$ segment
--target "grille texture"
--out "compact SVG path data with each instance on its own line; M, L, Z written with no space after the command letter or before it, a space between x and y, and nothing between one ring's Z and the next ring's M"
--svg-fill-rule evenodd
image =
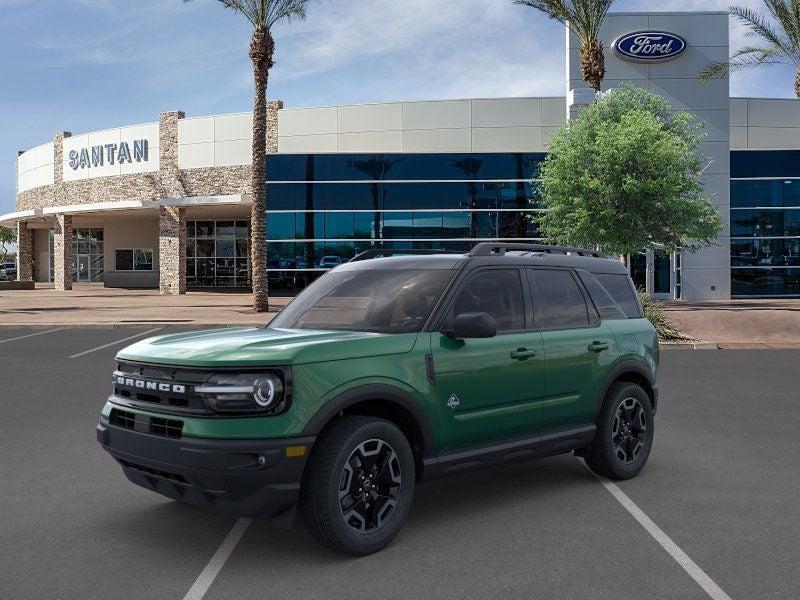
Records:
M185 484L189 484L186 478L181 475L160 470L133 463L122 459L118 459L121 464L125 467L136 470L143 473L156 476L176 482Z
M122 409L113 408L110 413L109 418L109 424L125 429L134 430L135 424L136 414L132 412L121 410Z
M151 434L161 436L173 438L179 438L182 436L183 422L179 420L153 417L151 417L150 420L149 430Z

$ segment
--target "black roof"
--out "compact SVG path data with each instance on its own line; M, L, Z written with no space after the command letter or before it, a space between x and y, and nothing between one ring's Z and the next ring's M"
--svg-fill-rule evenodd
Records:
M610 273L627 274L627 270L620 261L606 257L597 251L559 246L547 246L535 244L508 244L489 243L477 245L470 253L432 253L428 250L417 253L407 250L384 251L372 253L368 256L358 255L350 262L336 268L337 271L384 269L454 269L470 266L499 265L533 265L578 268L595 273ZM398 255L390 256L396 252Z

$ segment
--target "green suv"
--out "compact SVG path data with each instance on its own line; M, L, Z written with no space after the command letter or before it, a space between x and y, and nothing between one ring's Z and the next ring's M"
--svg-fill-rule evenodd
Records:
M524 244L479 243L469 254L426 254L383 257L391 252L369 251L319 277L266 326L169 334L137 342L118 353L112 393L102 411L96 437L132 482L176 500L248 517L271 519L277 526L291 526L297 507L315 539L334 549L359 556L377 551L393 540L408 515L417 482L487 466L571 452L582 457L593 471L617 479L631 478L643 468L652 447L657 397L658 342L654 328L645 318L624 265L591 250Z

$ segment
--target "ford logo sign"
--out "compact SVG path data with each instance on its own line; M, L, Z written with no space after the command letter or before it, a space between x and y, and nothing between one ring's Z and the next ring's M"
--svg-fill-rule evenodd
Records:
M683 53L687 45L686 41L681 37L672 33L653 31L643 31L626 34L616 39L613 44L613 49L616 54L625 60L641 62L654 62L671 60Z

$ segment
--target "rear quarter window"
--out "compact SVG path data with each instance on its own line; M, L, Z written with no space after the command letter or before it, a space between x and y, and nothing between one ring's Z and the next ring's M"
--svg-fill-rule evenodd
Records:
M620 320L628 318L623 308L611 296L602 284L597 280L593 274L581 269L577 271L578 275L589 294L601 318L605 320Z
M628 318L642 318L641 309L635 294L632 284L628 275L622 274L593 273L593 275L604 288L623 311Z

